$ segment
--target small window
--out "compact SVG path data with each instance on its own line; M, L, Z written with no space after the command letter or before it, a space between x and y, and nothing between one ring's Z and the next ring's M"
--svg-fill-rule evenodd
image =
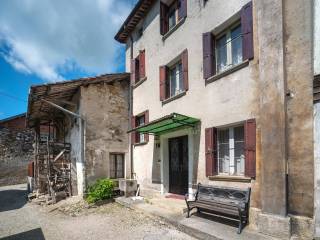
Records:
M178 18L178 1L174 1L170 7L169 8L168 16L169 30L174 27L177 23L179 19Z
M137 116L136 119L136 127L137 127L141 126L145 124L145 115L140 115L142 116ZM136 143L144 143L145 141L145 134L141 133L137 133L139 134L136 134Z
M218 168L219 174L226 175L237 175L241 176L244 175L245 154L244 149L244 126L238 126L236 127L232 127L224 129L218 129L217 135L218 151Z
M174 27L180 24L178 23L183 23L183 21L182 20L186 18L187 14L187 0L174 0L172 1L166 1L166 3L160 1L160 31L161 35L164 35L170 31L170 30L176 28Z
M110 178L114 179L119 178L124 178L124 154L117 154L114 153L110 154Z
M139 82L140 80L140 64L139 57L137 57L135 63L135 75L136 73L135 83Z
M169 76L168 75L169 81L168 88L167 90L169 94L169 97L171 97L183 92L184 90L183 79L182 66L181 61L170 68L168 72Z
M228 29L217 37L216 40L216 50L215 48L216 54L216 72L218 73L223 71L242 62L243 61L242 50L242 37L241 24L238 24Z

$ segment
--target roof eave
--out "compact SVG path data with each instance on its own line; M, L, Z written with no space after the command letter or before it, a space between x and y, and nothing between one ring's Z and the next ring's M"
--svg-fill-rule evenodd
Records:
M126 43L127 40L129 36L133 30L140 21L140 20L144 18L145 16L149 11L155 0L139 0L124 22L117 33L114 38L117 41L121 43ZM130 24L134 26L131 30L130 28ZM144 11L138 15L139 11L139 10ZM136 15L138 20L133 20ZM121 36L125 33L128 36ZM133 23L131 22L134 21Z

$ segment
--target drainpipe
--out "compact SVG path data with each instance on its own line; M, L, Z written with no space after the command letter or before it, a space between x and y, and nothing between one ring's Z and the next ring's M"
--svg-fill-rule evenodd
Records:
M131 126L131 130L133 128L131 118L133 114L133 89L132 87L131 80L130 78L129 89L129 102L130 100L129 109L129 126ZM133 152L133 145L131 141L131 137L129 135L130 143L130 162L131 168L130 166L131 172L131 178L134 179L134 169ZM131 61L133 58L133 39L131 35L130 38L130 64L131 66Z
M80 154L80 161L76 161L77 181L78 195L83 197L86 189L85 164L85 141L86 123L85 119L80 116L80 115L66 109L56 104L46 100L43 99L41 100L52 106L70 115L75 118L79 119L79 123L80 139L79 138L81 151Z

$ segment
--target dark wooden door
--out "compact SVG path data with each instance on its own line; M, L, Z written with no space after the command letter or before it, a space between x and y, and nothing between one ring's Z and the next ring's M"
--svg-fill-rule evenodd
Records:
M176 194L186 194L188 191L188 136L184 136L180 137L174 138L169 139L169 192Z

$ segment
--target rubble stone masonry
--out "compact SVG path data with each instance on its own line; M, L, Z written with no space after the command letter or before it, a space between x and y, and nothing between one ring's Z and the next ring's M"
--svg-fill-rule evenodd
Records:
M26 182L27 170L27 165L33 158L33 134L32 130L19 128L20 129L8 128L0 126L0 186L22 183Z

